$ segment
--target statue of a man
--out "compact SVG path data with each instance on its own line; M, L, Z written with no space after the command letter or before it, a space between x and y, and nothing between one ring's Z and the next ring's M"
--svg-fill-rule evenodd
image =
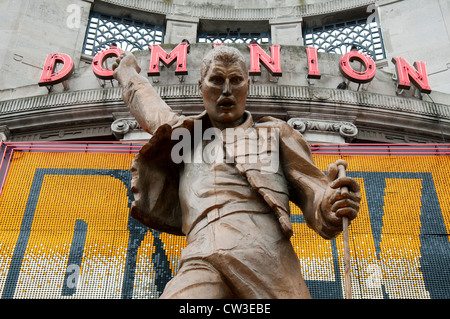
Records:
M337 164L331 164L326 175L315 166L308 143L302 136L285 122L271 117L265 117L255 123L245 107L250 83L246 62L238 49L219 45L210 51L202 62L199 86L206 111L197 116L185 116L175 113L160 97L146 78L139 75L140 69L133 54L125 53L113 64L114 75L123 89L123 99L142 128L153 135L132 161L132 191L135 198L131 211L132 216L151 228L179 235L186 235L187 245L181 254L178 273L166 286L160 298L311 298L302 276L300 263L291 243L292 227L289 219L290 213L289 200L299 206L309 227L326 239L332 239L342 231L342 217L356 218L361 198L359 186L353 178L338 176ZM184 149L181 162L178 142L191 146L189 150ZM214 142L214 152L204 152ZM196 130L200 132L201 139L193 138ZM213 161L204 154L217 155ZM341 194L342 186L347 187L348 192ZM214 140L206 131L215 133ZM180 141L173 137L181 137L186 140Z

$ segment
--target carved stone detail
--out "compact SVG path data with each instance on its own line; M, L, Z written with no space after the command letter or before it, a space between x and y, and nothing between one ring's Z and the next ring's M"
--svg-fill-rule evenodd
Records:
M117 139L121 139L126 134L131 131L136 130L140 130L141 128L137 121L133 118L122 118L114 121L111 125L111 129L114 135Z
M232 7L222 6L212 6L208 5L196 6L182 4L172 3L172 1L160 1L110 0L104 0L104 2L124 7L165 15L182 14L187 16L207 19L224 20L232 16L234 20L267 20L278 17L299 17L320 15L325 13L342 11L365 6L373 4L374 0L352 0L330 1L287 7L280 7L276 8L264 7L250 9L246 8L241 9Z
M300 86L266 85L251 85L249 93L249 98L268 99L274 98L278 101L324 101L328 104L334 104L344 107L348 106L369 107L378 109L382 112L389 111L399 111L403 113L417 114L425 116L436 116L437 112L441 119L450 119L450 109L447 104L433 103L421 100L404 98L367 92L354 92L347 90L341 90L324 88L314 89ZM122 92L120 88L110 88L106 89L95 89L72 92L68 92L9 100L0 101L0 115L48 109L55 107L100 104L100 105L123 104L122 97ZM159 85L155 87L159 95L166 99L192 98L201 101L198 84L185 84L183 85Z
M347 139L352 139L358 134L358 130L356 126L354 124L346 122L341 122L339 127L339 131L340 135L344 137L347 141Z
M349 116L359 123L359 128L372 129L380 131L396 130L404 135L420 136L424 139L436 142L449 139L450 106L446 104L434 103L416 99L409 99L369 92L354 92L347 90L320 88L321 93L317 93L315 88L298 86L270 85L251 85L247 107L253 114L270 115L277 117L308 117L309 107L313 112L317 106L324 112L337 113L338 118L330 117L325 119L338 121L345 120L355 123ZM103 122L113 114L113 120L132 118L123 103L121 88L96 89L59 93L0 101L0 122L8 127L10 134L9 139L24 138L31 134L47 133L47 126L57 123L66 127L79 128L80 122L85 122L89 112L89 125L94 120ZM172 109L187 115L197 114L204 109L197 85L184 84L186 85L160 85L154 87ZM392 116L397 116L398 120L392 121ZM358 135L358 139L363 139L365 135ZM114 116L115 113L124 113L119 116ZM378 141L371 136L370 141ZM342 138L339 132L336 137ZM435 124L439 118L440 124ZM117 128L119 135L121 129ZM107 125L111 128L111 122ZM295 125L307 125L299 123ZM383 137L380 141L386 141ZM320 119L319 115L314 117Z
M10 132L7 126L5 125L0 125L0 140L7 141L10 137Z
M319 120L302 118L290 118L287 123L292 127L298 131L303 134L307 131L328 132L332 132L337 133L344 138L347 143L351 141L358 133L358 129L353 123L340 121L323 120Z

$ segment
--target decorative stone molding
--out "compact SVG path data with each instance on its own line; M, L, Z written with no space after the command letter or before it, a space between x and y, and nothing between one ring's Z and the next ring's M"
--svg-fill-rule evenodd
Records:
M138 122L133 118L122 118L114 121L111 125L111 130L114 136L118 139L122 139L125 135L131 131L136 130L141 130L141 128Z
M352 123L362 127L384 130L395 129L406 133L422 134L427 140L436 141L447 140L450 135L450 105L429 102L421 100L368 92L296 86L254 84L250 86L248 109L256 116L270 115L286 119L291 117L319 119L323 118L320 114L329 115L326 120L341 121L353 117ZM110 117L112 121L131 117L122 99L122 92L120 88L114 87L51 94L4 101L0 101L0 123L7 125L13 140L27 132L44 132L49 125L56 125L61 129L74 125L74 129L82 123L105 123ZM171 108L187 115L200 113L203 109L202 99L198 90L198 85L191 84L159 85L154 87ZM117 122L114 128L107 124L109 128L116 131L117 137L144 139L136 135L143 130L134 129L134 124ZM334 137L352 139L352 131L348 132L344 126L342 133L335 132ZM113 117L115 112L123 113L120 117ZM123 132L128 125L129 133Z
M7 126L5 125L0 125L0 140L7 141L10 137L10 132Z
M4 101L0 101L0 117L4 114L18 113L22 112L33 111L57 107L61 107L79 105L86 105L90 104L107 103L122 101L122 91L118 88L100 88L96 89L78 91L58 93L36 96Z
M45 141L72 140L88 138L93 136L97 137L102 136L108 139L111 135L111 130L109 126L110 125L97 124L93 125L84 125L68 126L65 128L51 128L47 129L39 130L15 132L11 134L10 140L17 142L24 141Z
M339 134L347 141L345 142L350 142L353 138L357 136L358 132L358 130L356 126L354 124L346 122L341 122L341 124L339 127Z
M358 130L356 126L352 123L339 121L323 120L318 120L303 118L290 118L287 123L292 127L298 131L303 134L309 131L321 132L334 133L339 134L348 144L358 134Z
M367 92L359 92L344 90L298 86L266 85L251 85L249 95L250 99L262 98L267 99L274 98L278 101L291 101L318 102L343 106L356 106L369 107L373 109L396 111L431 116L439 115L441 119L450 119L450 109L449 105L428 102L423 100L393 96ZM39 110L57 107L80 105L91 105L100 104L123 103L121 88L102 88L80 91L57 93L11 100L0 101L0 120L8 114ZM161 85L155 86L156 91L165 99L171 99L201 98L196 84L182 84L178 85Z
M404 132L396 130L391 130L384 128L376 128L358 127L358 139L366 141L369 143L373 142L376 143L401 144L405 143L420 144L426 143L431 144L438 142L446 143L445 139L440 141L436 137L434 139L419 133L413 132Z
M145 11L165 15L176 15L181 14L202 19L244 21L255 20L269 20L274 18L287 17L301 17L312 16L335 12L338 12L360 7L367 6L376 2L375 0L353 0L327 1L302 5L285 7L265 8L238 8L219 6L207 5L207 1L202 5L197 5L199 6L175 4L170 1L132 0L104 0L104 2L141 11Z

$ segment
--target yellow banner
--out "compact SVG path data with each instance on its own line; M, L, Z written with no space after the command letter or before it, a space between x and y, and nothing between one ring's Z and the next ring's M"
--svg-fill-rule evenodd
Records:
M180 254L185 245L184 237L170 235L148 229L128 216L132 200L129 167L134 154L106 153L77 153L21 152L17 151L12 158L0 199L0 289L2 298L158 298L168 280L177 273ZM449 238L450 216L450 161L448 156L403 156L359 155L345 156L315 155L316 165L325 172L328 165L339 158L344 158L348 163L347 174L357 179L362 189L362 201L359 216L350 226L350 239L353 298L450 298L450 245ZM301 263L303 275L313 298L343 298L343 246L342 235L331 241L324 240L305 225L300 209L291 204L291 219L294 229L292 243Z

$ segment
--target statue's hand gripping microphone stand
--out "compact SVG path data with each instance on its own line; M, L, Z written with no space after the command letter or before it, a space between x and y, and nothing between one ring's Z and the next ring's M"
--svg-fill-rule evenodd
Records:
M349 235L348 227L349 225L349 220L347 216L342 216L343 228L344 250L344 264L345 286L345 295L346 299L352 299L351 286L351 273L350 258ZM336 164L338 168L338 177L345 177L346 173L347 163L343 160L337 160ZM345 185L341 189L341 194L345 197L348 193L348 189Z

